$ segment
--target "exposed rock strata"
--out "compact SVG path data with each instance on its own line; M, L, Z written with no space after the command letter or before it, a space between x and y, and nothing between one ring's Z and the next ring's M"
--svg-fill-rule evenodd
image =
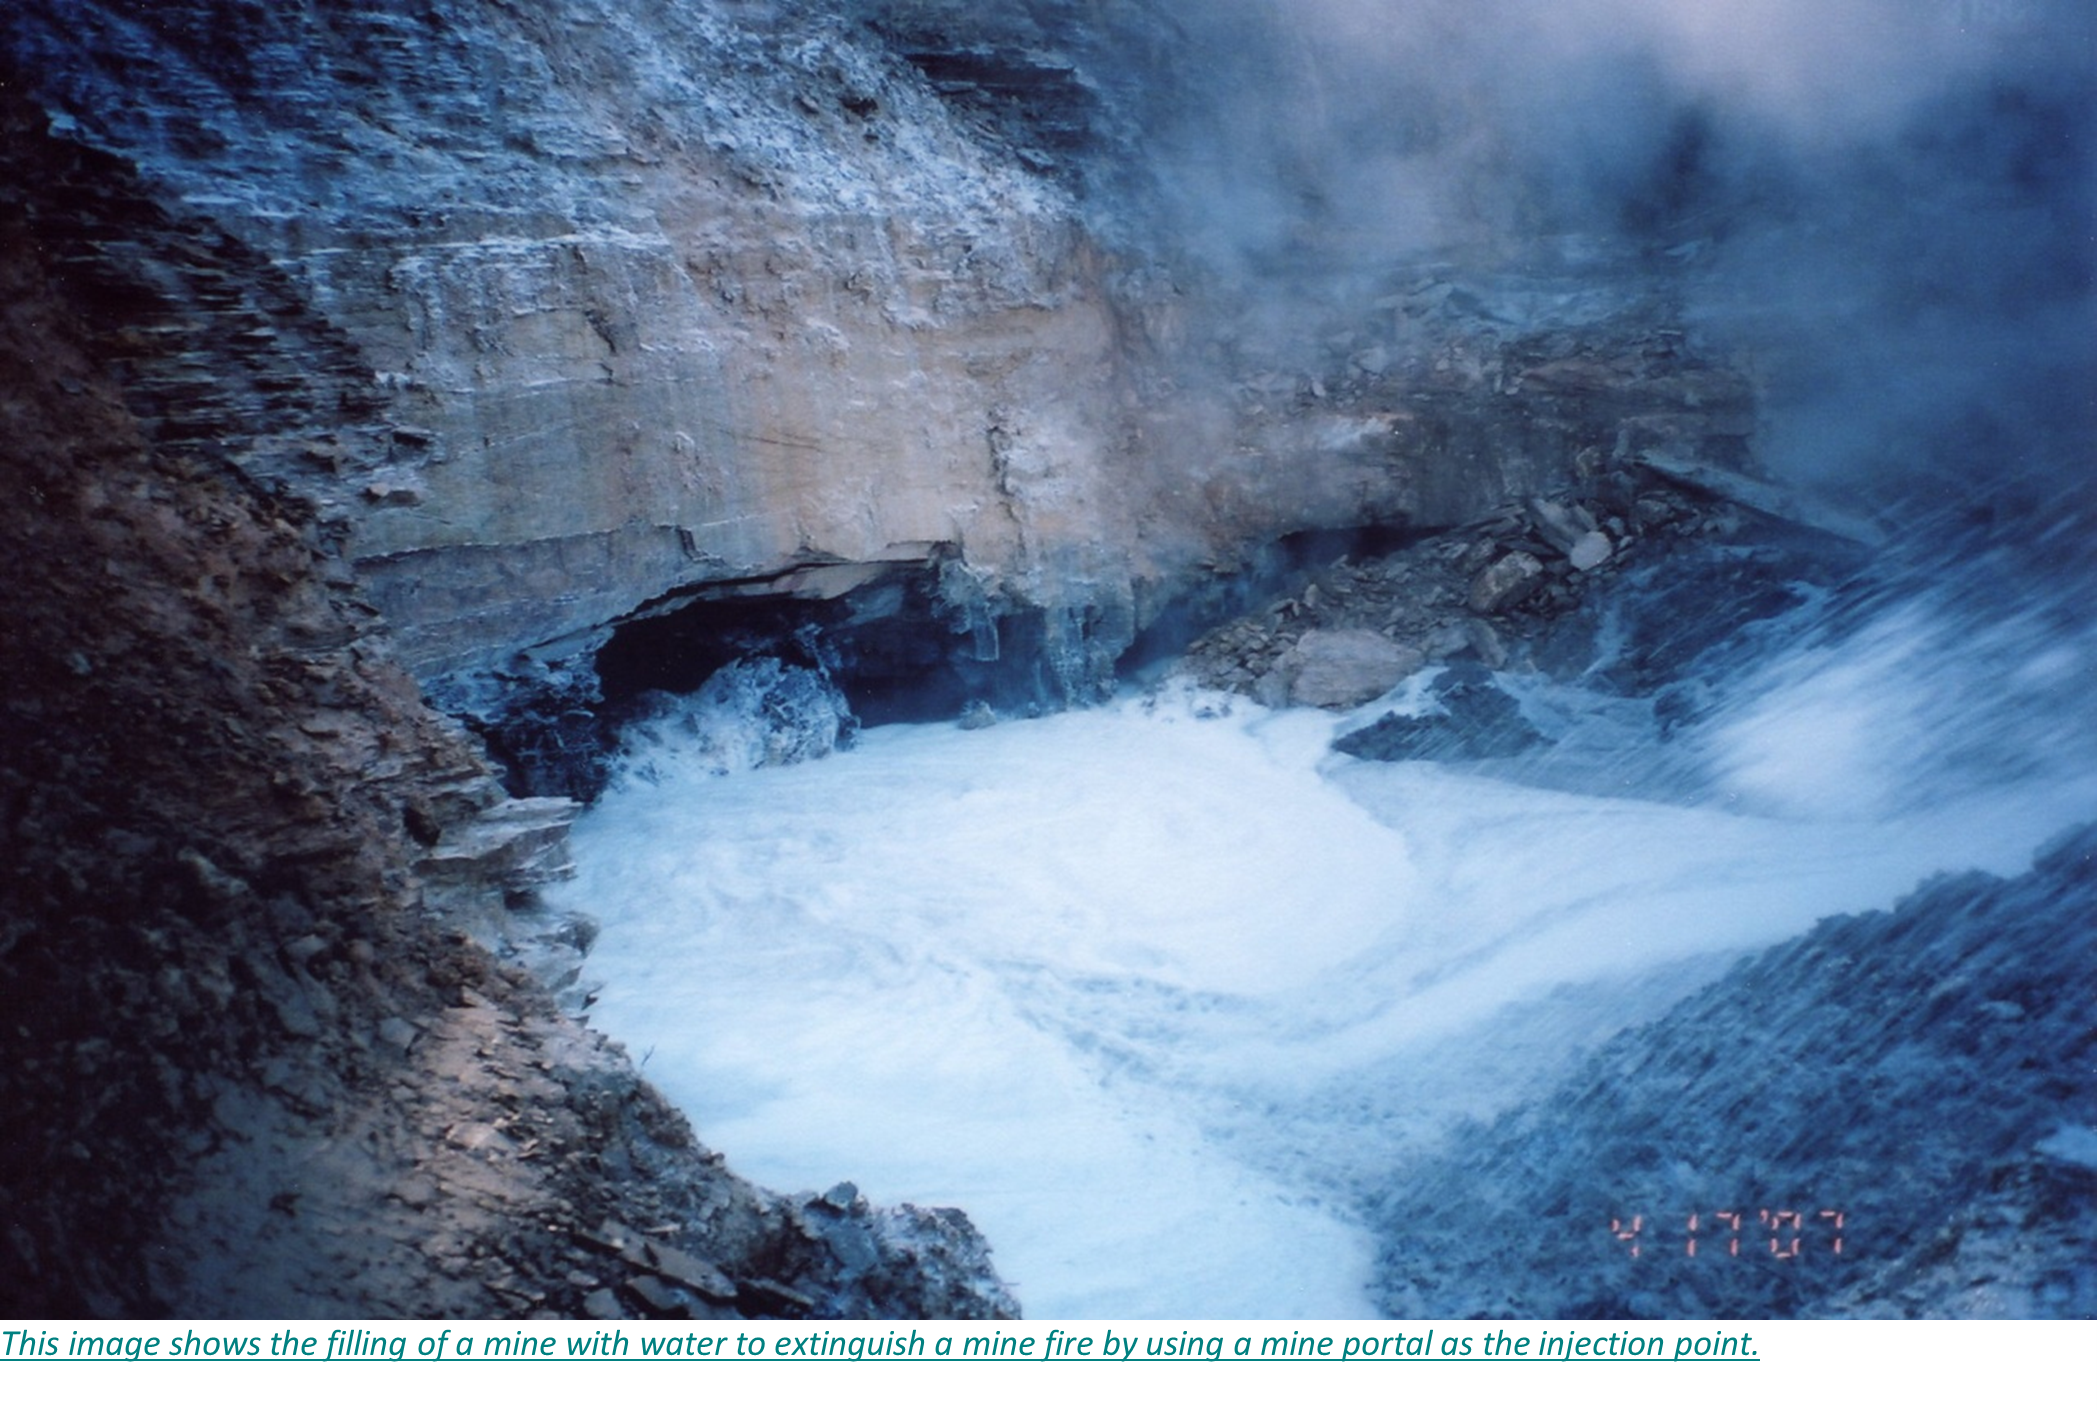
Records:
M469 742L417 703L417 682L495 730L527 689L537 709L520 749L549 789L582 791L603 733L597 665L686 612L774 610L770 645L819 628L816 662L888 689L952 667L911 709L1067 703L1097 691L1143 628L1285 534L1373 526L1478 528L1400 558L1343 567L1204 658L1242 690L1297 653L1278 685L1348 700L1313 632L1373 632L1376 680L1412 660L1529 650L1680 503L1648 471L1752 500L1753 383L1678 329L1667 288L1628 266L1373 268L1345 307L1307 299L1286 336L1234 308L1230 282L1145 244L1146 193L1112 157L1144 114L1108 44L1069 45L1074 6L1043 0L1019 23L927 42L966 6L877 5L883 31L848 24L862 8L588 0L548 10L504 2L20 0L2 15L6 108L6 520L9 887L0 1068L21 1139L6 1149L1 1283L26 1311L989 1313L1011 1308L958 1216L868 1211L848 1192L781 1202L725 1176L615 1054L558 1015L540 985L571 974L588 926L540 906L568 805L505 795ZM1149 7L1085 7L1134 35L1157 32Z
M872 1210L845 1188L818 1199L769 1196L726 1172L611 1044L563 1015L522 962L552 963L588 938L585 925L541 906L535 887L558 869L567 803L506 797L464 734L424 706L309 500L259 484L166 419L135 416L136 367L104 362L152 312L170 234L84 258L67 230L142 198L122 165L46 134L44 116L10 99L0 111L0 473L11 510L0 522L1 673L0 822L8 837L0 914L0 1196L0 1302L11 1315L371 1316L650 1315L993 1315L1014 1310L964 1217L952 1211ZM198 404L228 430L268 442L299 414Z
M244 354L274 355L327 411L304 436L261 440L234 415L203 428L252 474L314 485L353 530L352 554L397 632L404 661L424 676L499 663L517 649L585 632L675 588L708 581L775 579L781 595L831 596L835 587L795 575L826 564L916 563L949 545L1023 601L1054 600L1070 582L1124 596L1142 551L1108 526L1138 520L1122 393L1130 355L1102 289L1107 270L1065 193L983 147L906 63L861 40L824 8L747 27L730 6L592 4L542 16L527 7L308 3L259 9L198 0L134 19L127 5L33 3L12 20L19 64L78 129L137 163L170 202L244 260L276 298L217 308L203 294L211 273L168 260L169 329L149 333L126 377L144 414L147 393ZM235 414L256 405L236 384L215 399ZM96 249L134 237L128 229L83 232ZM327 360L306 356L298 340L327 342Z
M1467 275L1451 267L1374 271L1375 294L1344 310L1306 301L1279 345L1223 281L1144 241L1159 212L1139 176L1133 134L1180 101L1191 123L1217 95L1155 81L1172 28L1142 8L872 6L879 30L852 25L853 8L592 2L550 15L511 5L178 2L139 17L123 5L31 0L7 19L13 61L63 125L146 175L133 203L75 223L76 259L150 257L152 299L113 361L127 404L166 440L227 457L258 482L294 484L326 505L408 665L422 680L586 662L612 622L710 592L823 603L880 581L963 563L982 612L1032 620L1045 704L1090 698L1135 636L1213 562L1296 530L1456 523L1574 476L1576 463L1651 444L1721 474L1744 470L1754 397L1746 380L1669 328L1666 293L1630 267Z

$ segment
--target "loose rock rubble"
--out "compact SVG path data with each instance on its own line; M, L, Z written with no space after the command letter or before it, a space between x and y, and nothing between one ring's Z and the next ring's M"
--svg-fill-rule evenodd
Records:
M1372 724L1335 739L1333 747L1340 752L1367 759L1386 761L1411 758L1472 759L1518 755L1544 738L1523 717L1514 698L1493 684L1486 669L1474 660L1456 662L1434 683L1433 694L1443 713L1417 716L1387 714Z
M1522 497L1479 521L1421 538L1403 549L1358 561L1344 556L1314 573L1299 590L1200 637L1187 650L1180 670L1199 684L1252 696L1267 705L1349 709L1379 697L1425 666L1464 656L1499 670L1522 658L1551 624L1576 608L1594 588L1668 543L1737 535L1751 515L1733 505L1675 487L1659 476L1624 467L1571 488L1558 498Z

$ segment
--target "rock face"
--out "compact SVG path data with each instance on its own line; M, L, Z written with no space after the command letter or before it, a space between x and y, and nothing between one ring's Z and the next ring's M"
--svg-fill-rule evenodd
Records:
M535 891L561 869L567 801L506 798L471 740L425 706L311 502L255 483L237 465L130 411L126 387L105 373L165 271L148 248L83 261L66 231L136 199L135 172L48 133L45 117L9 96L0 106L0 489L12 508L0 521L1 820L9 838L0 878L0 1305L10 1317L105 1315L507 1317L526 1313L984 1316L1015 1310L964 1217L953 1211L875 1210L852 1198L774 1197L727 1173L612 1045L562 1012L544 985L589 942L587 923L545 908Z
M257 361L293 351L294 331L330 342L330 364L273 370L346 414L276 443L259 438L232 397L213 434L254 473L316 487L353 530L352 553L413 669L426 676L485 665L606 622L676 587L710 580L780 578L780 592L832 596L820 565L916 564L947 544L1027 601L1071 581L1129 581L1132 544L1105 526L1134 517L1117 383L1129 360L1102 286L1107 272L1065 193L975 141L912 67L853 36L834 11L745 25L735 5L590 3L541 18L525 6L300 4L264 9L208 1L161 6L139 23L120 5L33 3L11 19L16 60L52 101L209 222L217 240L269 276L276 299L200 311L194 289L170 290L184 329L136 357L140 381L228 341ZM203 284L209 271L176 267L175 280Z
M1022 619L1047 705L1089 698L1145 623L1208 562L1298 529L1462 521L1511 494L1549 488L1627 437L1737 471L1753 411L1742 380L1656 333L1645 280L1570 276L1379 273L1390 293L1367 308L1295 310L1307 327L1284 348L1255 337L1231 288L1141 238L1154 223L1134 146L1146 118L1192 123L1221 101L1170 60L1171 28L1139 7L775 6L587 0L551 16L510 4L169 1L139 20L126 5L26 0L6 17L10 61L62 128L140 168L137 202L68 231L80 259L150 257L154 294L113 363L127 404L165 443L194 446L321 502L420 680L518 670L518 656L587 663L610 623L719 593L817 603L859 593L851 615L878 614L883 586L930 581L944 611Z

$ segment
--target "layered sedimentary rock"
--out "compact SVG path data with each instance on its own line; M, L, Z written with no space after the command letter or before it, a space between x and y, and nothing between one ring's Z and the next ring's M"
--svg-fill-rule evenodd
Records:
M565 7L311 3L263 8L203 0L151 8L37 0L10 17L13 63L64 131L138 164L145 203L76 232L82 258L150 249L157 302L119 358L127 401L167 438L227 455L258 480L291 484L327 505L408 666L425 680L586 652L596 631L645 605L720 590L820 600L956 562L937 582L999 615L1039 613L1051 700L1084 698L1151 614L1210 563L1292 530L1384 522L1451 522L1617 450L1625 420L1699 408L1688 442L1717 431L1735 462L1751 418L1743 384L1681 363L1681 347L1617 321L1649 292L1642 277L1597 301L1557 284L1387 272L1367 311L1298 310L1328 343L1329 373L1247 331L1233 290L1143 238L1163 206L1146 205L1129 129L1165 101L1134 80L1174 32L1140 7L1078 23L1051 5L958 16L950 7L872 6L873 30L838 8L604 1Z
M1013 1310L965 1219L953 1211L873 1210L849 1190L782 1200L731 1176L610 1044L559 1010L538 977L588 937L585 923L540 905L536 888L559 870L563 801L507 799L471 740L424 704L311 500L256 482L237 461L126 404L140 392L107 376L133 338L171 337L158 296L170 251L186 252L199 285L221 248L181 226L84 258L72 232L151 209L124 164L50 135L44 115L9 99L0 115L0 478L10 509L1 524L0 821L9 840L0 880L0 1229L0 1302L12 1315L505 1316L530 1312L691 1315L993 1315ZM264 443L308 409L223 408L198 397L188 408ZM215 286L241 308L268 302L268 283ZM267 365L245 386L226 368L229 396L256 395Z
M747 20L739 5L510 7L316 4L266 8L204 3L166 6L33 5L14 19L16 61L69 122L137 163L173 218L198 223L245 276L227 302L212 301L211 271L169 261L166 317L144 333L129 383L180 420L218 364L278 360L316 414L265 438L241 389L217 388L220 418L178 429L330 499L410 665L426 675L492 663L511 651L594 627L680 585L780 577L782 590L828 594L945 544L1025 597L1061 591L1074 556L1127 579L1133 544L1104 527L1132 519L1115 381L1128 361L1102 289L1107 272L1063 192L978 145L907 66L853 40L836 14ZM139 238L135 228L93 231L103 244Z

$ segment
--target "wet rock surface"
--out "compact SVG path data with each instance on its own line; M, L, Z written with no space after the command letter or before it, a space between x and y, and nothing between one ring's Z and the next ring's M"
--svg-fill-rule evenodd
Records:
M1515 755L1543 741L1543 736L1523 718L1516 700L1491 682L1490 672L1477 661L1461 661L1446 668L1431 687L1431 699L1442 713L1418 716L1388 713L1373 724L1337 737L1333 749L1358 758L1386 762L1404 759L1477 759Z

